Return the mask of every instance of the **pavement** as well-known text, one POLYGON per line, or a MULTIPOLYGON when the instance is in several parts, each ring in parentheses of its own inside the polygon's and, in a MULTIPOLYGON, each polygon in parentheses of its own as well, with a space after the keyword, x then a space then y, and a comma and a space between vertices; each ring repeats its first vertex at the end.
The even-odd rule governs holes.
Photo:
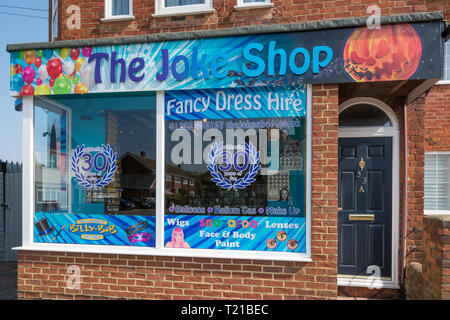
POLYGON ((6 262, 0 261, 0 300, 17 300, 17 262, 6 262))

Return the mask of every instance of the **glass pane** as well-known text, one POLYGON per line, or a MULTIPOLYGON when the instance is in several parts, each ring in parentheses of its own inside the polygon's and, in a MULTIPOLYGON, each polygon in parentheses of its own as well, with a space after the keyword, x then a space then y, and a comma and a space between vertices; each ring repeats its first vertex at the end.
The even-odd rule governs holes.
POLYGON ((112 0, 112 14, 113 16, 118 15, 128 15, 130 14, 129 9, 129 1, 133 1, 131 0, 112 0))
POLYGON ((57 109, 42 103, 41 106, 36 106, 35 112, 35 194, 37 197, 35 201, 35 211, 68 212, 67 180, 68 178, 67 165, 67 143, 68 139, 66 130, 67 126, 67 112, 61 109, 57 109))
POLYGON ((247 3, 263 2, 266 2, 266 0, 245 0, 242 2, 247 3))
POLYGON ((425 210, 450 210, 450 206, 449 202, 450 198, 449 175, 449 169, 450 155, 442 154, 429 154, 425 156, 425 184, 424 188, 425 194, 424 200, 425 204, 425 210))
POLYGON ((340 113, 339 118, 339 126, 378 126, 391 127, 392 125, 389 119, 385 113, 380 109, 374 106, 366 104, 357 104, 346 109, 340 113))
POLYGON ((446 80, 450 80, 450 41, 446 41, 445 43, 444 52, 444 75, 443 79, 446 80))
POLYGON ((165 174, 174 177, 165 183, 165 247, 170 248, 223 249, 265 251, 304 252, 305 210, 305 157, 306 135, 305 117, 293 112, 291 118, 279 111, 268 110, 268 97, 290 96, 299 106, 306 102, 294 99, 303 90, 282 91, 286 89, 250 88, 243 89, 237 88, 232 90, 200 90, 172 92, 166 93, 165 174), (167 113, 171 105, 176 106, 179 111, 197 109, 202 103, 210 105, 205 112, 189 111, 178 117, 167 113), (217 111, 226 100, 230 109, 217 111))
POLYGON ((124 94, 110 94, 60 95, 44 100, 36 98, 35 117, 36 194, 35 231, 35 242, 56 242, 93 244, 154 246, 156 193, 156 99, 154 93, 124 94), (38 235, 46 230, 51 233, 38 235), (63 230, 61 234, 57 234, 58 230, 63 230))
POLYGON ((205 0, 165 0, 165 7, 172 7, 190 5, 205 4, 205 0))

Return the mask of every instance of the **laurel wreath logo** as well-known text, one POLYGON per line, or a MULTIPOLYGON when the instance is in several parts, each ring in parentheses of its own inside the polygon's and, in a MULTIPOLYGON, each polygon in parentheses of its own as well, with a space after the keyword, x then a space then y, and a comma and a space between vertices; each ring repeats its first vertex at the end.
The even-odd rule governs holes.
POLYGON ((236 191, 239 189, 243 189, 248 186, 256 180, 255 177, 260 169, 261 168, 259 159, 260 153, 256 149, 251 142, 249 144, 245 143, 245 151, 249 158, 251 164, 247 173, 241 178, 237 180, 233 183, 227 178, 223 176, 221 172, 218 170, 217 163, 221 154, 223 153, 223 143, 221 142, 213 145, 209 154, 208 155, 208 169, 213 177, 211 181, 215 182, 217 186, 219 186, 224 189, 230 190, 233 189, 236 191))
POLYGON ((79 165, 80 160, 84 153, 85 145, 77 146, 72 157, 72 170, 75 176, 75 180, 82 186, 87 189, 99 189, 104 187, 110 183, 113 179, 114 174, 117 169, 117 155, 109 145, 102 145, 102 152, 106 157, 108 163, 108 167, 106 172, 101 178, 94 181, 84 176, 83 172, 80 170, 79 165))

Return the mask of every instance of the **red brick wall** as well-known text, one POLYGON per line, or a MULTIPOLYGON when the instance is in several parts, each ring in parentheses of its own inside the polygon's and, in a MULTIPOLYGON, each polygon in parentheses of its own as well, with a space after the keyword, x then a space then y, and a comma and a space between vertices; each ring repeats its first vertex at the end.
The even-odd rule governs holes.
MULTIPOLYGON (((136 20, 117 22, 99 22, 104 16, 104 0, 60 0, 60 17, 59 22, 60 40, 78 39, 89 38, 147 34, 225 28, 231 28, 251 25, 272 24, 281 24, 355 17, 368 17, 367 7, 376 4, 380 7, 382 15, 388 15, 421 12, 427 11, 427 3, 431 1, 421 0, 337 0, 333 1, 327 0, 273 0, 274 7, 239 11, 234 10, 237 0, 214 0, 213 5, 216 12, 211 14, 193 15, 182 18, 160 17, 156 18, 151 15, 155 13, 154 0, 133 0, 133 13, 136 20), (68 30, 66 24, 69 15, 67 11, 68 6, 74 4, 81 8, 81 30, 68 30)), ((434 10, 440 9, 434 4, 428 4, 434 10)))
POLYGON ((335 299, 337 294, 337 166, 338 102, 338 85, 315 85, 313 89, 313 103, 312 118, 314 135, 312 139, 312 263, 293 262, 241 260, 230 259, 166 257, 77 253, 61 253, 20 251, 18 261, 18 298, 75 298, 90 299, 99 298, 198 299, 203 298, 232 299, 335 299), (69 276, 66 271, 69 265, 78 265, 81 269, 82 282, 80 290, 68 289, 65 282, 69 276))
POLYGON ((449 106, 450 98, 450 85, 435 85, 426 98, 426 111, 425 126, 426 130, 425 137, 426 142, 425 147, 425 151, 450 151, 450 110, 449 106))
POLYGON ((415 263, 408 266, 406 285, 406 293, 408 299, 434 299, 432 300, 441 299, 450 300, 450 217, 443 215, 441 216, 428 216, 424 218, 424 242, 425 242, 423 259, 419 263, 415 263))
POLYGON ((406 107, 407 109, 407 143, 408 147, 406 159, 407 163, 407 171, 406 198, 406 220, 407 228, 402 236, 406 238, 406 264, 412 261, 420 261, 423 251, 422 229, 423 225, 424 195, 424 171, 425 149, 425 114, 426 104, 425 97, 422 96, 406 107))

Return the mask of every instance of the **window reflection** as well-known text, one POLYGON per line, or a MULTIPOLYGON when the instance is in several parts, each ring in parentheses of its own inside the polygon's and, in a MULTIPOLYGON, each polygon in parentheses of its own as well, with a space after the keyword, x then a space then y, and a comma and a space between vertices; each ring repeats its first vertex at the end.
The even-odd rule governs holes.
POLYGON ((135 95, 125 94, 86 95, 80 96, 56 96, 50 99, 36 99, 35 118, 36 192, 36 212, 62 212, 92 214, 154 215, 156 186, 156 102, 154 93, 146 95, 141 93, 139 97, 135 95), (74 156, 80 148, 84 151, 78 155, 74 166, 74 156), (104 147, 110 147, 111 155, 105 154, 104 147), (116 171, 112 169, 113 161, 117 167, 116 171), (99 185, 101 179, 106 182, 99 185), (70 128, 70 132, 66 132, 66 128, 70 128))

